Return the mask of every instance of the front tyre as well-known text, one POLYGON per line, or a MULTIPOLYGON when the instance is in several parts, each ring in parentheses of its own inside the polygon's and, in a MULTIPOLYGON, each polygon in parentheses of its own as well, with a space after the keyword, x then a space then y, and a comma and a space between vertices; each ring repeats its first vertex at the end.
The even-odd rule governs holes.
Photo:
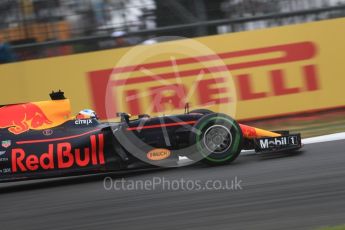
POLYGON ((209 114, 200 119, 194 127, 195 129, 191 134, 191 139, 195 144, 195 148, 196 152, 194 154, 201 154, 201 161, 209 165, 222 165, 227 164, 233 161, 237 158, 240 153, 242 148, 243 138, 242 132, 240 127, 236 121, 230 117, 224 114, 216 113, 212 113, 214 114, 209 114))

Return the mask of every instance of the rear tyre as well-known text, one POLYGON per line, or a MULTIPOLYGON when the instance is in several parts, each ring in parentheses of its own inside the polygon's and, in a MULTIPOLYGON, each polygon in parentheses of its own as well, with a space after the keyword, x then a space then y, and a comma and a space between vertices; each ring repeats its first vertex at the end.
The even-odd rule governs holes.
POLYGON ((242 132, 240 127, 236 121, 230 117, 224 114, 214 113, 206 115, 198 121, 198 123, 194 126, 195 130, 191 134, 192 141, 195 143, 195 148, 196 152, 193 154, 199 154, 199 159, 204 163, 211 165, 222 165, 227 164, 233 161, 237 158, 241 151, 243 142, 243 137, 242 132))

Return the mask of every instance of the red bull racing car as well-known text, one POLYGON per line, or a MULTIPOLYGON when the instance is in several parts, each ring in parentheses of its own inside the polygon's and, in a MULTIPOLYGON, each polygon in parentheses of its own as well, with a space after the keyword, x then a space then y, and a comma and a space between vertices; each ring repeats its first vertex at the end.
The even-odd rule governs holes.
POLYGON ((243 149, 252 149, 258 152, 294 151, 302 148, 300 134, 291 134, 287 131, 272 132, 240 124, 226 114, 217 113, 207 110, 198 110, 190 111, 186 110, 184 114, 155 117, 143 114, 134 119, 128 114, 119 112, 120 122, 100 122, 94 112, 86 110, 75 117, 70 116, 71 112, 69 100, 65 98, 62 91, 50 93, 52 100, 46 101, 0 106, 0 182, 53 177, 89 174, 122 170, 129 170, 141 167, 176 167, 182 165, 181 158, 187 158, 194 162, 199 161, 211 165, 222 165, 227 164, 235 160, 243 149))

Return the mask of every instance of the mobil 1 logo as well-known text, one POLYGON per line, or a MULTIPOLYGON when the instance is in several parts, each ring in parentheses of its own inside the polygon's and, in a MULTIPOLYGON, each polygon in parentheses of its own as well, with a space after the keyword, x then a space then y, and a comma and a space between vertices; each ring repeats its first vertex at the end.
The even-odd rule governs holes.
POLYGON ((299 136, 297 135, 289 135, 291 136, 286 136, 270 138, 262 138, 258 139, 258 144, 257 148, 260 150, 267 150, 280 148, 284 148, 289 147, 298 146, 300 142, 299 140, 299 136))

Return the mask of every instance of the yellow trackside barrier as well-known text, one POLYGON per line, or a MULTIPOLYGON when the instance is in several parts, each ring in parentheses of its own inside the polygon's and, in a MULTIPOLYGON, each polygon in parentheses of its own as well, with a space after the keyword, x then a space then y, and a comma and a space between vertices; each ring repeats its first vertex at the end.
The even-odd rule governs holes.
POLYGON ((237 100, 235 117, 239 119, 252 119, 341 107, 345 106, 345 67, 345 18, 268 29, 197 38, 196 41, 208 48, 205 52, 194 51, 188 44, 188 40, 181 40, 148 46, 137 46, 134 53, 141 54, 150 50, 155 54, 143 60, 141 55, 133 55, 129 62, 121 62, 133 48, 123 48, 89 53, 0 65, 1 87, 0 104, 47 99, 50 91, 54 89, 62 89, 71 100, 74 114, 82 108, 95 108, 103 118, 108 112, 112 118, 116 111, 126 111, 135 115, 146 111, 151 105, 153 113, 166 114, 171 110, 183 111, 184 102, 190 102, 193 107, 207 107, 213 109, 228 108, 237 100), (181 52, 172 59, 170 53, 163 53, 171 47, 181 52), (225 88, 231 84, 236 92, 230 92, 225 88), (152 95, 159 95, 160 101, 154 101, 152 95), (172 78, 174 74, 180 77, 178 82, 172 78), (110 96, 104 93, 110 91, 110 96), (165 87, 158 87, 163 83, 165 87), (108 111, 104 108, 106 103, 108 111), (163 82, 159 80, 163 76, 163 82), (201 73, 204 77, 200 78, 201 73))

